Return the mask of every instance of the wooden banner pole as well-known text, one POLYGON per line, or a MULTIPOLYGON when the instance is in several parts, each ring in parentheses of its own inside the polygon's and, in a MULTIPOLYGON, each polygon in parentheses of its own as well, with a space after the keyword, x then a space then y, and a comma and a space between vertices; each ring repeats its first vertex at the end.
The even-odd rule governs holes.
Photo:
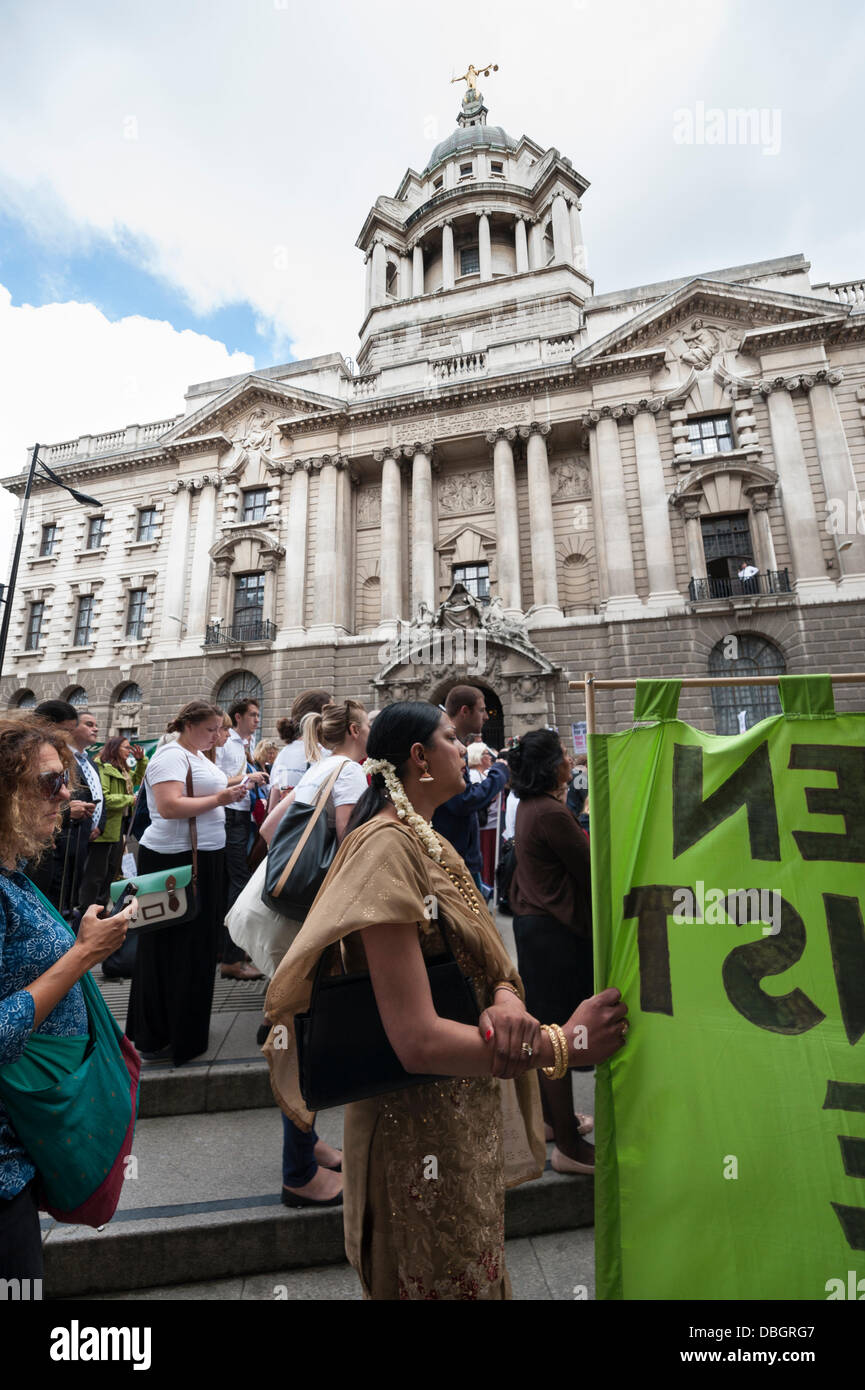
MULTIPOLYGON (((596 733, 595 712, 595 679, 593 673, 586 672, 584 682, 586 709, 586 726, 587 736, 596 733)), ((569 689, 580 688, 580 682, 569 682, 569 689)))

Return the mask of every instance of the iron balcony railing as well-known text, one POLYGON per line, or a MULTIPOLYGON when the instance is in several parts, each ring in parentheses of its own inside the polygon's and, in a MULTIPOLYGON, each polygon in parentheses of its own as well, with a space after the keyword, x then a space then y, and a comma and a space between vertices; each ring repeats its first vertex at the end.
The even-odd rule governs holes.
POLYGON ((770 571, 758 573, 747 579, 732 577, 717 578, 713 577, 696 578, 692 577, 689 584, 689 598, 693 602, 754 596, 767 596, 792 592, 788 569, 780 571, 770 571))
POLYGON ((205 647, 228 645, 233 646, 251 643, 273 641, 276 635, 276 625, 268 620, 258 620, 229 625, 218 622, 206 625, 205 647))

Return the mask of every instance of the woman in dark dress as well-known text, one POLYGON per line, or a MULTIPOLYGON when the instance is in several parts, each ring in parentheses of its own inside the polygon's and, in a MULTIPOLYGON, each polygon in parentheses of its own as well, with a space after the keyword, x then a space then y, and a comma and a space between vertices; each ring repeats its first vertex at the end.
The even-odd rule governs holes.
MULTIPOLYGON (((593 995, 592 931, 589 842, 564 801, 572 761, 553 730, 529 731, 507 755, 511 771, 511 787, 519 798, 515 836, 516 867, 509 892, 520 975, 525 985, 527 1011, 539 1018, 566 1017, 573 1004, 593 995)), ((544 1116, 555 1141, 551 1162, 556 1172, 587 1173, 594 1172, 594 1148, 581 1137, 592 1124, 585 1116, 574 1114, 570 1074, 557 1081, 539 1074, 544 1116)))
POLYGON ((198 842, 197 914, 194 919, 140 936, 128 1010, 127 1031, 146 1061, 172 1060, 176 1067, 207 1051, 216 964, 222 936, 227 897, 224 808, 247 794, 245 786, 228 786, 226 775, 204 755, 216 741, 222 726, 222 710, 208 702, 194 701, 185 706, 167 728, 180 737, 157 748, 147 768, 144 785, 151 821, 139 844, 138 870, 141 876, 193 863, 189 819, 195 818, 198 842), (191 774, 192 796, 188 791, 187 773, 191 774))

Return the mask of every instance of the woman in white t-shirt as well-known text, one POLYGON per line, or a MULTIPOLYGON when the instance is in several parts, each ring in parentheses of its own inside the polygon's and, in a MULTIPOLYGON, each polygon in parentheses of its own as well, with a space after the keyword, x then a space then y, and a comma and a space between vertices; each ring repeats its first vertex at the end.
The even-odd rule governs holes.
MULTIPOLYGON (((270 778, 271 788, 268 810, 272 810, 289 789, 296 787, 306 771, 308 762, 301 731, 301 720, 309 713, 320 713, 332 700, 331 692, 322 689, 305 690, 294 699, 289 717, 278 720, 277 729, 286 746, 279 751, 271 769, 270 778)), ((321 756, 326 755, 327 749, 321 749, 321 756)))
MULTIPOLYGON (((268 844, 279 820, 294 800, 312 805, 324 783, 339 763, 343 764, 328 800, 326 814, 339 842, 344 838, 352 811, 369 786, 360 765, 366 757, 369 718, 362 703, 348 700, 338 704, 328 703, 321 711, 307 713, 302 720, 305 755, 309 765, 297 784, 293 796, 286 797, 270 815, 262 828, 262 835, 268 844)), ((283 1115, 284 1134, 282 1203, 292 1208, 341 1205, 342 1200, 341 1152, 319 1140, 314 1128, 306 1134, 283 1115)))
POLYGON ((148 765, 144 783, 151 822, 139 841, 138 871, 141 876, 192 863, 189 817, 195 818, 198 844, 197 913, 193 920, 140 936, 129 1004, 126 1031, 146 1060, 171 1059, 176 1067, 207 1051, 215 971, 226 907, 225 808, 247 793, 239 786, 228 787, 225 774, 205 756, 218 737, 222 722, 222 710, 206 701, 194 701, 186 704, 167 728, 179 737, 158 747, 148 765), (191 773, 192 795, 188 791, 187 773, 191 773))

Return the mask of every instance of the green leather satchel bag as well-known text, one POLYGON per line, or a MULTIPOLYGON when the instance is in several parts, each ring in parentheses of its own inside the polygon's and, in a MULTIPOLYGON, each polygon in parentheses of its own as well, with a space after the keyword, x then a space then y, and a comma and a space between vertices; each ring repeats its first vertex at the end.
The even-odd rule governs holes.
MULTIPOLYGON (((153 873, 123 878, 111 884, 110 893, 112 903, 116 904, 126 890, 131 889, 137 898, 139 914, 128 930, 144 933, 188 922, 197 916, 199 908, 197 898, 198 854, 196 818, 191 816, 188 820, 193 862, 153 873)), ((194 796, 191 767, 187 769, 186 786, 187 796, 194 796)))

